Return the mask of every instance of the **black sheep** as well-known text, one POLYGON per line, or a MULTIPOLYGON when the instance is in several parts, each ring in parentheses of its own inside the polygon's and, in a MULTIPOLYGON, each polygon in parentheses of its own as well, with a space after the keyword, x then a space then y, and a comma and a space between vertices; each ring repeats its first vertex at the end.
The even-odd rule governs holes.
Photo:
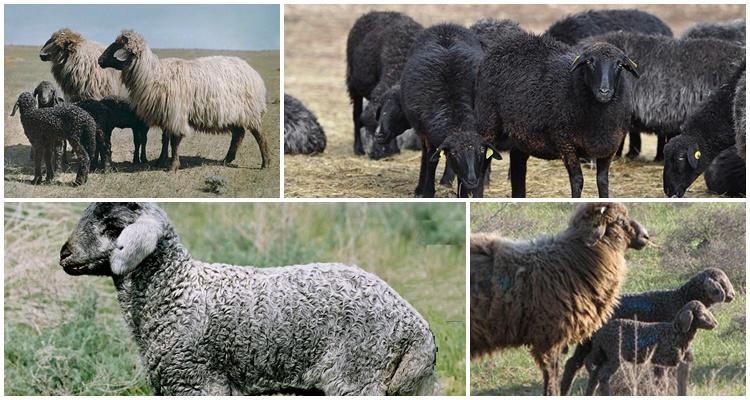
POLYGON ((746 20, 743 18, 723 22, 699 23, 689 28, 683 33, 682 37, 687 39, 712 38, 734 42, 745 45, 746 39, 746 20))
POLYGON ((647 66, 639 80, 633 84, 633 124, 642 130, 656 133, 660 136, 655 161, 663 160, 663 143, 681 132, 680 127, 687 119, 716 88, 731 77, 735 70, 734 66, 745 54, 745 48, 730 42, 714 39, 691 39, 687 40, 628 32, 616 32, 587 39, 581 43, 607 42, 621 49, 640 65, 647 66))
POLYGON ((745 63, 743 59, 740 65, 731 64, 735 71, 733 76, 712 93, 701 105, 697 111, 690 116, 682 127, 682 133, 668 142, 665 147, 665 164, 663 174, 663 186, 665 194, 671 197, 682 197, 687 189, 704 170, 710 165, 712 161, 723 150, 734 145, 736 139, 733 118, 733 100, 738 83, 745 70, 745 63))
POLYGON ((326 136, 315 115, 309 110, 305 106, 301 101, 290 95, 284 94, 284 154, 309 154, 322 153, 326 146, 326 136))
POLYGON ((522 32, 523 31, 518 22, 508 19, 499 20, 494 18, 482 18, 473 24, 469 29, 477 35, 485 50, 492 46, 492 45, 497 38, 522 32))
POLYGON ((711 192, 732 197, 744 197, 746 193, 746 162, 737 153, 736 146, 732 146, 721 151, 717 157, 711 163, 704 173, 704 177, 707 188, 711 192))
MULTIPOLYGON (((476 35, 466 28, 453 24, 439 24, 423 31, 418 37, 404 68, 400 85, 400 104, 405 118, 421 139, 423 144, 419 183, 415 191, 417 197, 435 197, 435 170, 441 156, 445 156, 448 164, 458 177, 459 183, 458 193, 460 197, 481 196, 483 190, 482 179, 486 156, 500 158, 499 152, 491 151, 492 145, 477 134, 473 108, 476 71, 482 57, 482 46, 476 35)), ((384 136, 385 130, 381 129, 378 133, 378 139, 383 141, 392 140, 393 137, 384 136)), ((387 131, 390 135, 402 133, 397 131, 387 131)))
POLYGON ((673 36, 672 31, 662 20, 652 14, 635 9, 615 9, 613 10, 590 10, 567 16, 555 22, 545 33, 551 37, 569 45, 573 45, 586 38, 616 31, 637 32, 647 34, 673 36))
POLYGON ((486 55, 479 68, 475 109, 480 135, 500 143, 510 139, 510 171, 513 197, 525 197, 526 164, 529 156, 547 159, 562 159, 569 174, 572 197, 580 197, 584 185, 579 157, 597 158, 597 186, 600 197, 608 197, 608 174, 609 166, 630 124, 631 106, 628 80, 623 76, 625 71, 637 77, 639 73, 634 62, 621 50, 611 45, 602 43, 573 48, 548 36, 519 33, 498 40, 486 55))
MULTIPOLYGON (((394 85, 398 83, 408 52, 422 28, 422 26, 409 17, 398 12, 370 12, 360 17, 350 30, 347 41, 347 87, 353 106, 354 138, 354 154, 366 154, 361 138, 361 128, 366 127, 366 135, 373 135, 376 128, 382 103, 381 97, 394 85), (368 99, 367 107, 363 109, 363 99, 368 99)), ((385 146, 375 145, 369 156, 375 159, 399 152, 395 140, 385 146)))

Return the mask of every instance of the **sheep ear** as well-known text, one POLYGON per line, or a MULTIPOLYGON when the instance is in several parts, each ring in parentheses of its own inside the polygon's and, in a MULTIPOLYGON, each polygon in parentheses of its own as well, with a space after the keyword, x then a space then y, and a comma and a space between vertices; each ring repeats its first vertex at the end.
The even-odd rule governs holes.
POLYGON ((696 144, 691 144, 688 148, 687 158, 690 166, 694 169, 698 168, 699 161, 702 155, 696 144))
POLYGON ((625 57, 625 63, 623 64, 623 68, 631 73, 635 78, 639 78, 640 76, 639 72, 638 71, 638 65, 633 60, 628 57, 625 57))
POLYGON ((163 234, 164 227, 160 221, 152 216, 148 215, 142 215, 132 224, 123 229, 116 242, 116 247, 112 252, 110 259, 111 270, 114 275, 123 275, 131 271, 136 267, 155 250, 157 245, 163 234))
POLYGON ((121 62, 125 61, 129 58, 130 54, 129 53, 126 49, 122 48, 115 51, 114 55, 114 58, 121 62))
POLYGON ((14 116, 17 110, 19 105, 18 104, 18 100, 14 105, 14 106, 10 115, 10 116, 14 116))
POLYGON ((492 158, 499 160, 503 160, 499 150, 493 145, 490 143, 486 143, 487 147, 486 156, 487 159, 492 158))
POLYGON ((571 65, 570 72, 574 71, 582 65, 584 64, 585 60, 586 59, 580 56, 582 55, 577 55, 573 61, 571 65))
POLYGON ((438 147, 433 154, 430 159, 431 162, 438 162, 445 157, 444 153, 444 149, 442 147, 438 147))
POLYGON ((604 235, 606 231, 606 225, 599 225, 594 227, 588 236, 589 237, 584 238, 585 243, 588 247, 592 247, 598 243, 604 235))
POLYGON ((692 310, 688 309, 680 312, 677 319, 676 323, 678 330, 684 333, 688 331, 692 324, 693 318, 693 314, 692 310))

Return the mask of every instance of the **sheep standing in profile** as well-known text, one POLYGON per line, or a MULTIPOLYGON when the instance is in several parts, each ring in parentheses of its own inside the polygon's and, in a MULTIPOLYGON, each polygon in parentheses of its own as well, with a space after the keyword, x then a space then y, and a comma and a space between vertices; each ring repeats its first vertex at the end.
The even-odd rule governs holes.
POLYGON ((625 252, 630 248, 641 249, 649 243, 648 232, 636 221, 630 217, 624 205, 617 203, 586 203, 580 205, 571 217, 568 228, 559 234, 526 241, 515 241, 492 234, 472 234, 470 242, 470 348, 472 357, 507 348, 528 346, 537 365, 543 373, 545 395, 557 395, 559 391, 558 376, 559 360, 563 347, 580 341, 595 332, 610 317, 617 302, 620 286, 626 271, 625 252))
POLYGON ((284 94, 284 154, 309 154, 322 153, 326 146, 326 136, 316 117, 301 101, 290 95, 284 94))
MULTIPOLYGON (((172 151, 171 170, 179 169, 179 146, 183 138, 197 131, 216 133, 232 130, 232 141, 223 162, 229 165, 235 158, 237 150, 244 137, 246 128, 252 133, 259 146, 262 159, 261 168, 269 167, 270 156, 266 137, 262 130, 262 118, 266 111, 266 88, 259 74, 244 61, 235 57, 214 56, 190 60, 174 59, 159 59, 150 49, 142 36, 132 30, 125 30, 101 55, 98 62, 102 68, 112 68, 122 71, 121 80, 130 93, 130 100, 135 111, 149 126, 155 125, 168 132, 172 151)), ((166 154, 162 150, 161 161, 165 162, 166 154)))
POLYGON ((166 214, 155 205, 138 203, 96 203, 89 206, 60 252, 60 264, 69 275, 103 275, 112 277, 124 318, 132 331, 155 394, 168 395, 254 395, 295 392, 321 392, 327 395, 414 395, 431 393, 436 383, 434 372, 437 351, 434 337, 426 320, 405 300, 381 279, 357 267, 339 264, 315 264, 262 268, 206 263, 191 258, 166 214))

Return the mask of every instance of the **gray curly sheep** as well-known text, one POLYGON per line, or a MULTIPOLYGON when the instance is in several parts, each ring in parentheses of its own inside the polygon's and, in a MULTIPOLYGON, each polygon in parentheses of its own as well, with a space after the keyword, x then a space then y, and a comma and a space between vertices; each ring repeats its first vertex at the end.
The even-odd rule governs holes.
MULTIPOLYGON (((723 302, 731 302, 735 297, 735 291, 728 277, 722 270, 715 268, 709 268, 692 277, 689 281, 677 289, 652 291, 636 294, 627 294, 622 296, 612 315, 612 319, 629 319, 644 322, 660 322, 671 321, 684 306, 691 301, 698 300, 707 307, 723 302)), ((561 383, 561 395, 567 395, 578 370, 585 364, 591 375, 592 365, 588 357, 591 353, 591 339, 584 341, 577 346, 574 353, 566 362, 561 383)), ((690 363, 690 356, 678 369, 678 394, 686 395, 690 363)))
POLYGON ((136 203, 95 203, 88 207, 60 253, 60 264, 69 275, 103 275, 112 276, 124 317, 132 331, 155 393, 167 395, 197 395, 260 394, 291 391, 321 391, 328 395, 362 395, 417 394, 435 387, 434 371, 436 356, 435 340, 427 323, 415 309, 379 278, 356 267, 338 264, 316 264, 268 268, 258 268, 206 263, 192 259, 165 213, 155 205, 136 203))
MULTIPOLYGON (((38 86, 34 90, 33 94, 36 98, 38 107, 43 108, 53 107, 65 102, 62 96, 58 92, 57 88, 50 82, 45 80, 40 82, 38 86)), ((53 161, 55 172, 62 170, 62 162, 65 160, 67 147, 63 141, 54 145, 53 161)), ((30 152, 30 158, 33 162, 34 152, 33 147, 30 152)))
POLYGON ((284 154, 307 154, 322 153, 326 146, 326 136, 316 117, 301 101, 290 95, 284 93, 284 154))
POLYGON ((46 181, 51 182, 54 178, 53 154, 57 145, 64 140, 70 143, 79 162, 77 173, 74 184, 79 185, 84 184, 87 180, 89 170, 90 156, 94 151, 96 131, 96 122, 88 113, 79 107, 67 104, 48 108, 37 108, 33 93, 23 92, 16 102, 10 115, 14 116, 18 109, 21 114, 21 121, 25 134, 31 143, 34 154, 34 177, 31 183, 38 184, 42 182, 41 164, 43 159, 46 167, 46 181))
POLYGON ((700 301, 691 301, 680 310, 671 322, 649 323, 626 319, 615 319, 606 324, 592 336, 592 361, 595 367, 589 380, 587 395, 593 395, 598 386, 602 395, 609 395, 609 379, 619 368, 622 360, 637 364, 641 364, 649 361, 653 364, 665 367, 675 367, 681 361, 699 329, 711 330, 717 326, 716 318, 700 301))

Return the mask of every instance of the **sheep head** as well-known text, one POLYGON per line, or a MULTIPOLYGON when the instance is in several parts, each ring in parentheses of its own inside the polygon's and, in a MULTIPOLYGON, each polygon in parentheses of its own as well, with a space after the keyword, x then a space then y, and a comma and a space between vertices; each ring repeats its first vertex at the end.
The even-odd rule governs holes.
POLYGON ((693 329, 704 329, 709 330, 714 329, 717 325, 717 321, 711 312, 699 301, 694 300, 686 304, 678 313, 674 322, 676 328, 681 332, 685 333, 693 329))
POLYGON ((163 236, 171 229, 171 225, 165 213, 153 204, 147 203, 93 203, 85 210, 81 219, 60 252, 60 264, 66 273, 73 275, 124 275, 130 272, 152 253, 163 236))
POLYGON ((449 135, 435 151, 431 158, 431 162, 438 162, 440 158, 445 157, 448 164, 455 173, 459 180, 460 184, 471 190, 476 188, 481 183, 480 178, 490 158, 501 159, 500 152, 488 141, 477 133, 472 131, 459 131, 449 135))
POLYGON ((84 38, 78 33, 67 28, 63 28, 52 34, 52 35, 44 45, 40 51, 39 56, 42 61, 49 61, 58 64, 63 64, 71 52, 75 52, 79 44, 83 42, 84 38))
POLYGON ((386 145, 396 138, 399 135, 411 127, 403 111, 401 104, 401 96, 400 85, 395 85, 387 91, 384 97, 384 102, 377 120, 377 127, 374 134, 375 141, 379 144, 386 145))
POLYGON ((52 83, 48 81, 42 81, 35 89, 33 95, 36 97, 39 108, 52 107, 59 104, 65 103, 64 101, 57 93, 56 89, 52 83))
POLYGON ((103 68, 113 68, 117 70, 123 70, 130 66, 133 62, 146 48, 146 43, 143 37, 135 31, 129 30, 124 30, 111 45, 108 46, 98 60, 99 66, 103 68))
POLYGON ((616 95, 621 83, 621 73, 624 69, 638 79, 639 75, 637 64, 632 60, 620 49, 610 44, 604 43, 594 43, 583 47, 571 64, 571 73, 581 69, 583 82, 598 102, 608 104, 616 95))
POLYGON ((641 249, 649 243, 649 236, 647 231, 640 223, 629 216, 627 208, 622 203, 586 203, 580 205, 571 218, 568 229, 573 230, 573 234, 583 240, 587 247, 593 247, 601 243, 607 244, 616 248, 628 248, 641 249))
POLYGON ((15 103, 10 116, 14 116, 17 110, 20 109, 22 114, 27 110, 31 109, 36 108, 36 101, 33 94, 29 92, 24 92, 19 95, 16 103, 15 103))
POLYGON ((670 197, 683 197, 687 189, 707 167, 710 162, 706 162, 706 155, 701 153, 701 146, 696 142, 695 138, 687 135, 679 135, 669 141, 664 148, 664 157, 665 163, 663 173, 663 189, 666 195, 670 197))
POLYGON ((700 288, 702 304, 709 306, 718 303, 725 302, 730 303, 735 297, 735 292, 733 286, 725 273, 721 270, 717 268, 708 268, 692 278, 690 284, 696 284, 700 288))

